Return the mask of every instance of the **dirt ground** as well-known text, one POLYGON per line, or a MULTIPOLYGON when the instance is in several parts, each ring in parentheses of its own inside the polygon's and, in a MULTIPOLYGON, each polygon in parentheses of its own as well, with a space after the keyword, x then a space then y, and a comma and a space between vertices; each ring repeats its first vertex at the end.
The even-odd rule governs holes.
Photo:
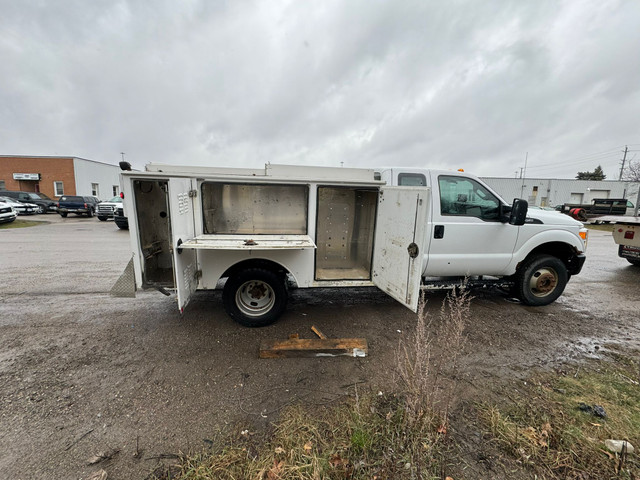
MULTIPOLYGON (((254 433, 276 419, 279 411, 292 401, 324 406, 353 392, 353 386, 378 392, 389 389, 394 367, 394 349, 411 333, 416 316, 376 289, 293 291, 288 311, 276 325, 260 329, 246 329, 232 322, 223 312, 219 292, 199 292, 181 317, 172 298, 153 291, 139 293, 136 299, 112 298, 108 292, 129 261, 129 236, 110 221, 49 215, 34 217, 49 222, 32 228, 0 230, 0 264, 3 270, 0 301, 0 479, 83 479, 103 467, 111 479, 143 479, 168 455, 205 449, 225 425, 240 426, 254 433), (287 338, 290 333, 313 339, 312 324, 331 337, 366 337, 369 343, 369 357, 259 360, 258 351, 261 340, 287 338), (94 466, 86 464, 91 455, 117 449, 112 459, 94 466)), ((467 347, 462 359, 460 395, 467 399, 483 398, 494 384, 516 383, 533 369, 596 356, 610 343, 640 349, 640 300, 638 296, 640 269, 617 257, 611 233, 590 232, 588 259, 582 274, 573 278, 561 300, 547 307, 533 308, 514 303, 497 291, 475 291, 467 347)), ((436 319, 444 294, 428 294, 428 308, 436 319)))

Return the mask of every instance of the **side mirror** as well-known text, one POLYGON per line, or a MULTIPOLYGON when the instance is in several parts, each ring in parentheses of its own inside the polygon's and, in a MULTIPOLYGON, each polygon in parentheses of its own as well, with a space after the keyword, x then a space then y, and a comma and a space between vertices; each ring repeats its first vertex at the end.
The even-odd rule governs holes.
POLYGON ((509 219, 509 224, 517 226, 524 225, 527 213, 528 207, 528 201, 521 199, 514 199, 514 200, 509 219))

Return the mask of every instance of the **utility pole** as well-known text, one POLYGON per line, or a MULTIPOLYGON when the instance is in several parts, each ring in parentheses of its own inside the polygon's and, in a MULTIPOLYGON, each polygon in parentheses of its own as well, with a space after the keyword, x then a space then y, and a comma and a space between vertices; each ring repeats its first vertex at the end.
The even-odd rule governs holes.
POLYGON ((520 197, 521 199, 523 194, 524 188, 524 183, 526 176, 526 170, 528 158, 528 152, 526 152, 524 168, 524 174, 523 171, 522 167, 521 169, 521 175, 522 181, 520 197))
POLYGON ((628 146, 625 146, 624 155, 622 161, 622 165, 620 171, 619 177, 619 181, 622 180, 623 172, 625 166, 626 158, 628 151, 628 146))

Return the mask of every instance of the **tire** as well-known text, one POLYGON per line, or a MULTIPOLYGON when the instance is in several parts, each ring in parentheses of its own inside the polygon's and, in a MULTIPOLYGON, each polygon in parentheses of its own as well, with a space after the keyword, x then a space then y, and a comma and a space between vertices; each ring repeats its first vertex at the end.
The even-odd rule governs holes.
POLYGON ((98 216, 98 219, 101 221, 106 221, 107 219, 107 217, 102 216, 98 216))
POLYGON ((640 259, 637 259, 627 258, 627 261, 633 265, 638 266, 640 266, 640 259))
POLYGON ((93 209, 89 208, 88 213, 87 211, 87 215, 89 218, 93 217, 94 214, 93 209))
POLYGON ((555 301, 563 292, 568 281, 568 273, 565 265, 559 258, 548 255, 537 255, 528 260, 524 263, 516 274, 516 284, 515 286, 517 295, 524 304, 534 306, 542 306, 547 305, 555 301))
POLYGON ((66 212, 64 213, 60 213, 61 217, 65 218, 67 217, 67 213, 66 212))
POLYGON ((38 214, 42 214, 46 213, 46 208, 44 206, 40 205, 39 204, 37 212, 38 214))
POLYGON ((284 278, 273 271, 259 268, 250 268, 238 272, 227 280, 223 292, 223 302, 226 313, 236 322, 247 327, 260 327, 269 325, 275 322, 285 310, 287 301, 287 292, 284 278))

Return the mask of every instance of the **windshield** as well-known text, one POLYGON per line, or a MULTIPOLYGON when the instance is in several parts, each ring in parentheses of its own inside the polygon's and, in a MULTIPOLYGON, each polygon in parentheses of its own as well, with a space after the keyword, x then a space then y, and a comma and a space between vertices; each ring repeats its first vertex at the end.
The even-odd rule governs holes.
POLYGON ((122 199, 119 196, 115 196, 113 197, 106 202, 113 203, 122 203, 122 199))
POLYGON ((45 195, 41 194, 35 193, 29 193, 28 195, 29 199, 35 200, 39 200, 43 198, 48 199, 45 195), (40 194, 41 195, 43 196, 41 198, 40 194))

